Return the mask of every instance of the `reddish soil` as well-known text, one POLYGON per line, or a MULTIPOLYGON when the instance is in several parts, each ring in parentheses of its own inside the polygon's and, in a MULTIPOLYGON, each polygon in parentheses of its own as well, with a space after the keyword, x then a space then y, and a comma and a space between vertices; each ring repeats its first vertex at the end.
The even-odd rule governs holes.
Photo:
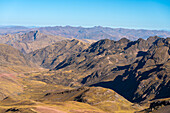
POLYGON ((38 108, 37 106, 35 110, 41 113, 67 113, 63 111, 62 111, 52 108, 43 106, 39 106, 38 108))
POLYGON ((93 111, 86 110, 70 110, 70 112, 75 113, 105 113, 103 112, 94 111, 92 110, 93 111))
POLYGON ((0 74, 0 78, 3 77, 9 77, 15 79, 16 79, 16 76, 12 74, 2 73, 0 74))

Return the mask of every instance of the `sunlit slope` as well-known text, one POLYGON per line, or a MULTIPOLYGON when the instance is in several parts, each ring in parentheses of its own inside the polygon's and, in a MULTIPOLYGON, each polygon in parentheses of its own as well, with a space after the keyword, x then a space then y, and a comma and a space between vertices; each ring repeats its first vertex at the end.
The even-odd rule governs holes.
POLYGON ((32 63, 33 62, 28 61, 22 53, 18 50, 8 45, 4 44, 0 44, 0 73, 4 73, 19 72, 30 71, 34 69, 32 68, 36 66, 32 63))

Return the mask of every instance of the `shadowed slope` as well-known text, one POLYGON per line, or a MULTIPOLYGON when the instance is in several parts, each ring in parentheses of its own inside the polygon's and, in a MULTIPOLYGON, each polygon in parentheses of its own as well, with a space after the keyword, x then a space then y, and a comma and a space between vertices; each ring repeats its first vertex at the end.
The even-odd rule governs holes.
MULTIPOLYGON (((165 98, 170 97, 170 91, 169 93, 170 83, 170 67, 169 53, 170 43, 169 38, 165 39, 160 39, 156 41, 152 47, 148 50, 147 55, 143 56, 143 58, 142 59, 135 62, 126 68, 125 67, 125 72, 121 75, 117 76, 113 81, 105 82, 94 84, 94 86, 100 86, 113 89, 114 90, 123 96, 127 99, 134 102, 140 102, 144 100, 148 100, 160 98, 165 98)), ((112 69, 115 70, 117 69, 112 69)))

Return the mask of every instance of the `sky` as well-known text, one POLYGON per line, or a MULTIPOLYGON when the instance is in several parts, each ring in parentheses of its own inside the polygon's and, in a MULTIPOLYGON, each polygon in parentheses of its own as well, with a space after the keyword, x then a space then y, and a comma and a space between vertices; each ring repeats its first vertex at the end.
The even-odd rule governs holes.
POLYGON ((170 30, 170 0, 0 0, 0 25, 4 25, 33 26, 68 26, 66 25, 75 26, 80 26, 87 27, 100 26, 116 28, 121 28, 144 29, 170 30))

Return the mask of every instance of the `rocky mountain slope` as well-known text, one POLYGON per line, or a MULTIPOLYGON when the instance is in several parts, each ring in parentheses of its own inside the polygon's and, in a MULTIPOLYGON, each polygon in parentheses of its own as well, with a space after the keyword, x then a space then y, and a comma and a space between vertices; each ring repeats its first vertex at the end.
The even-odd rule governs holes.
MULTIPOLYGON (((71 56, 66 59, 54 68, 56 69, 60 69, 69 71, 70 70, 74 71, 75 73, 84 74, 85 76, 90 75, 94 75, 96 74, 98 76, 105 74, 104 73, 109 75, 109 73, 114 67, 119 66, 129 65, 137 59, 141 59, 142 57, 150 46, 152 45, 153 41, 159 38, 160 37, 151 37, 147 39, 149 40, 138 39, 137 41, 131 41, 127 39, 124 38, 118 41, 108 40, 110 39, 101 40, 97 42, 92 44, 86 49, 81 52, 71 56)), ((114 75, 112 74, 109 76, 107 77, 114 78, 116 73, 114 75)), ((85 82, 85 78, 82 82, 82 83, 85 82)), ((93 78, 93 83, 95 80, 95 78, 93 78)))
POLYGON ((64 86, 65 85, 71 85, 76 86, 76 85, 80 86, 82 84, 89 86, 99 86, 112 89, 120 94, 124 97, 132 102, 139 102, 146 101, 154 99, 162 98, 166 98, 170 96, 169 87, 169 77, 170 73, 169 64, 169 38, 164 39, 157 37, 149 37, 147 40, 139 39, 136 41, 131 41, 124 38, 118 41, 108 40, 110 39, 101 40, 97 42, 92 44, 86 49, 78 53, 73 54, 69 57, 67 57, 56 66, 50 73, 55 73, 51 76, 45 75, 45 74, 40 77, 36 76, 34 79, 38 80, 51 81, 51 83, 59 84, 55 80, 60 78, 61 81, 67 76, 69 82, 62 82, 64 86), (60 76, 62 72, 65 77, 60 76), (54 72, 57 70, 58 73, 54 72))
POLYGON ((51 45, 41 49, 39 49, 28 54, 27 57, 30 60, 45 68, 52 69, 62 61, 66 58, 71 56, 72 55, 80 52, 89 46, 89 44, 75 39, 71 40, 65 40, 57 42, 51 45))
MULTIPOLYGON (((118 72, 116 71, 124 70, 123 74, 117 76, 113 81, 103 82, 95 84, 95 86, 101 86, 113 89, 114 90, 129 100, 135 102, 147 101, 149 100, 163 98, 168 98, 170 95, 169 89, 170 87, 170 60, 169 62, 170 55, 169 51, 170 45, 169 41, 170 42, 169 38, 165 39, 159 39, 154 42, 154 43, 143 57, 139 60, 137 60, 133 63, 127 66, 123 66, 117 67, 112 69, 113 72, 118 72)), ((88 79, 93 78, 89 76, 90 77, 85 79, 88 79)))

